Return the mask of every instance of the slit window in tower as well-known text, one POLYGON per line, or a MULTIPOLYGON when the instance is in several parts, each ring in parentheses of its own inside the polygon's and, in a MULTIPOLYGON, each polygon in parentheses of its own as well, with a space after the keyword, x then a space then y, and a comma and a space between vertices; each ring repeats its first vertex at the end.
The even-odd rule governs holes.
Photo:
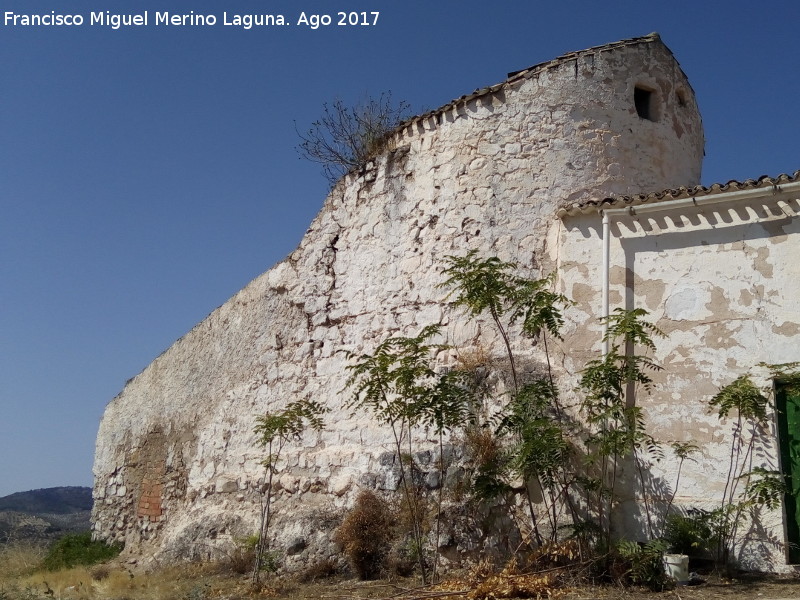
POLYGON ((653 113, 651 104, 652 102, 652 91, 636 86, 634 90, 634 101, 636 110, 639 117, 653 121, 655 120, 653 113))

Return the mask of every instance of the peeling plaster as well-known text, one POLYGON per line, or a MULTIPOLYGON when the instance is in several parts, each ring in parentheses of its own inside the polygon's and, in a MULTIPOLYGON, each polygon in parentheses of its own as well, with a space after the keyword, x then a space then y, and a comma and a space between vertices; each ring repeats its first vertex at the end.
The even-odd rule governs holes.
POLYGON ((800 325, 794 322, 784 321, 780 326, 776 325, 772 325, 772 332, 782 336, 791 337, 800 335, 800 325))

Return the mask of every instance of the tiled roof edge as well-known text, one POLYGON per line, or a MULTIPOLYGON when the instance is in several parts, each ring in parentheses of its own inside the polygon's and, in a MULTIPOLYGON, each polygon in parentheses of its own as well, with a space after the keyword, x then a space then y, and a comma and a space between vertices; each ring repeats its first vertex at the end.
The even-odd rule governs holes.
POLYGON ((593 200, 560 207, 556 214, 560 217, 591 213, 613 208, 621 208, 687 198, 697 198, 710 195, 738 191, 762 188, 768 188, 800 181, 800 169, 791 174, 781 174, 773 177, 764 175, 756 179, 748 179, 743 181, 731 180, 727 183, 715 183, 707 187, 699 185, 690 188, 682 187, 643 194, 614 196, 605 198, 601 200, 593 200))

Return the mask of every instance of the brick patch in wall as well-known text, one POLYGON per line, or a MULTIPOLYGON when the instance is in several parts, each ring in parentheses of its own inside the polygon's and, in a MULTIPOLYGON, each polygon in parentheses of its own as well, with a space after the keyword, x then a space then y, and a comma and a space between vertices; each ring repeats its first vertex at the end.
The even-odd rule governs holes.
POLYGON ((163 513, 163 508, 161 502, 163 488, 163 484, 159 481, 145 480, 142 483, 141 494, 137 511, 137 517, 148 518, 150 522, 159 522, 163 513))

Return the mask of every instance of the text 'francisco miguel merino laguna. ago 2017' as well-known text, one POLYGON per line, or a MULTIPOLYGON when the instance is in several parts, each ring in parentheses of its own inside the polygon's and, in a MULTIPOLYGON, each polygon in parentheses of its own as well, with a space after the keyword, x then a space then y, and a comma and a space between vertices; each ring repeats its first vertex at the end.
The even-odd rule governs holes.
POLYGON ((181 14, 156 11, 151 15, 149 11, 133 14, 116 14, 109 11, 91 12, 87 15, 77 13, 73 14, 59 13, 52 11, 44 13, 24 14, 7 11, 3 13, 3 25, 18 27, 104 26, 113 29, 119 29, 123 27, 145 27, 149 25, 180 27, 204 27, 220 25, 250 29, 254 27, 282 26, 289 25, 305 26, 313 29, 334 24, 341 26, 368 26, 377 24, 380 12, 337 12, 336 16, 300 13, 295 20, 284 15, 272 14, 240 14, 223 12, 221 17, 214 14, 197 14, 193 11, 181 14))

